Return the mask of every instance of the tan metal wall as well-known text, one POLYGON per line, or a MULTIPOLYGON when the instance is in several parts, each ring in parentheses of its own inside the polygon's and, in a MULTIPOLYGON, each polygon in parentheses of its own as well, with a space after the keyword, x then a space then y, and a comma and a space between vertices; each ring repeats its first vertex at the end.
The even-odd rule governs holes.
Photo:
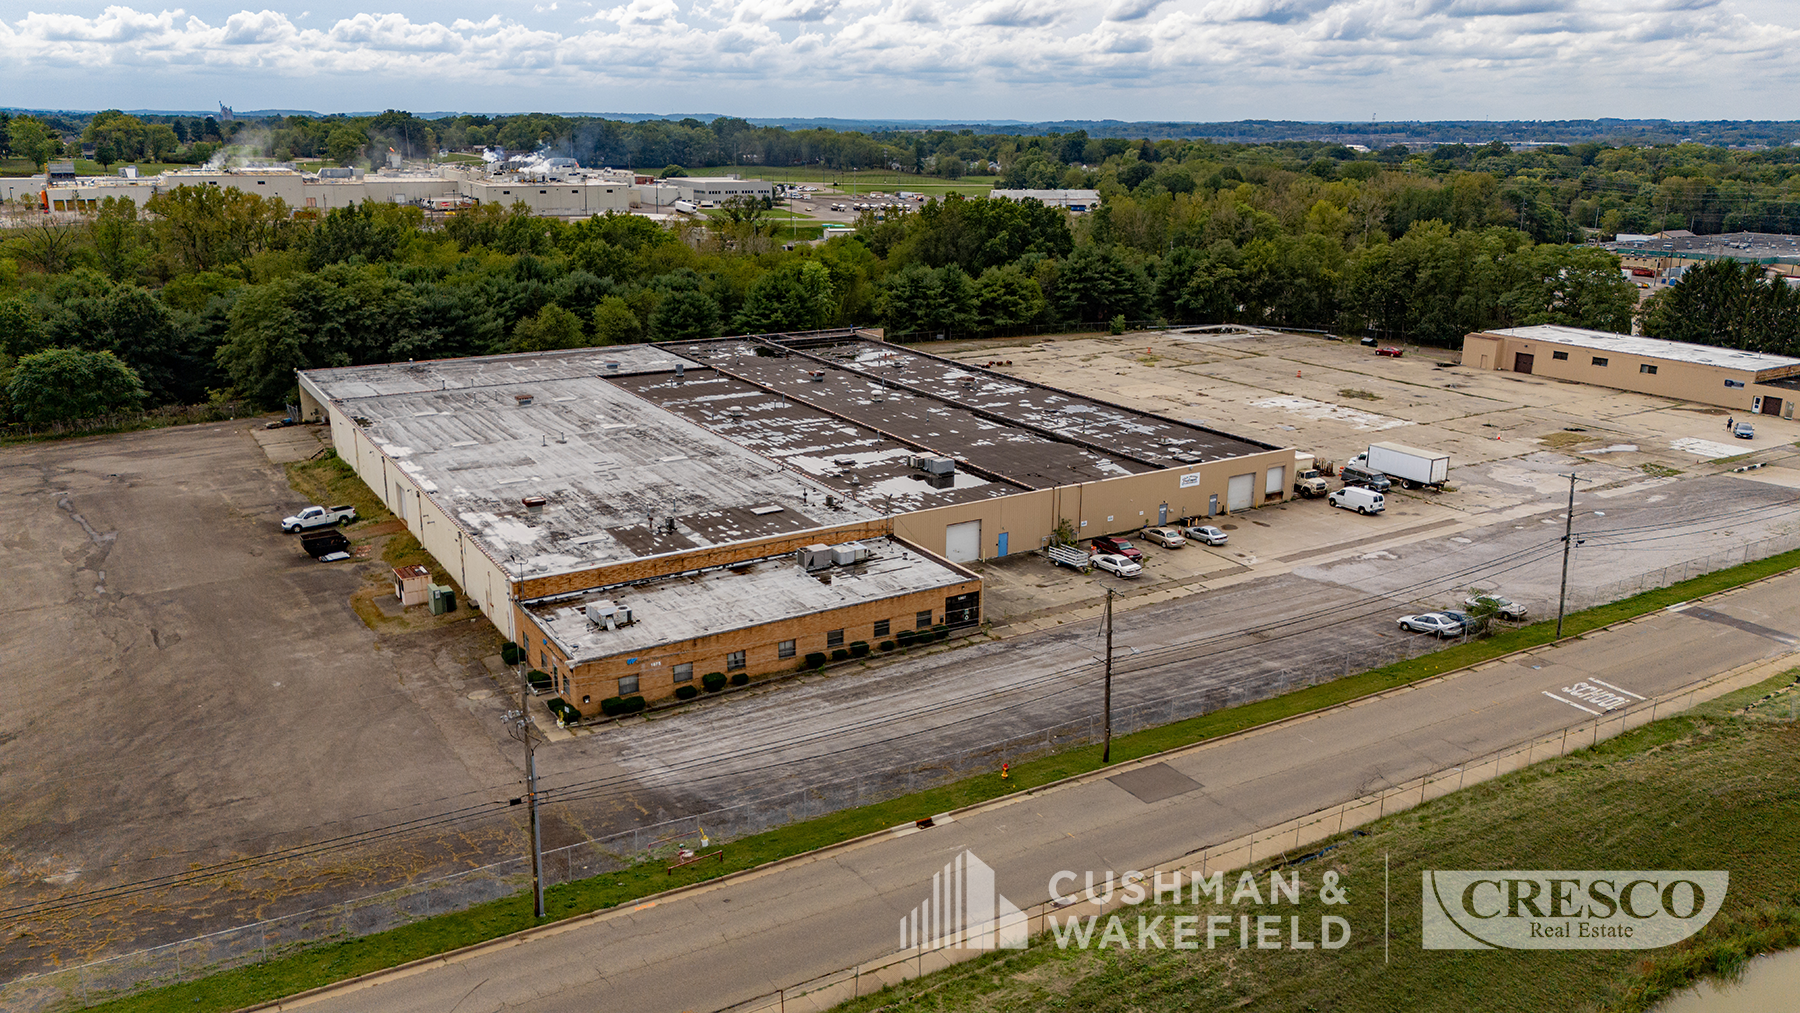
POLYGON ((1254 506, 1289 498, 1295 457, 1291 447, 1233 459, 1030 492, 896 516, 894 523, 895 535, 941 556, 946 550, 946 528, 951 525, 981 519, 981 558, 997 557, 1000 532, 1008 533, 1008 555, 1036 550, 1047 542, 1059 519, 1068 518, 1079 538, 1134 532, 1158 520, 1159 506, 1166 503, 1171 524, 1179 517, 1205 516, 1212 496, 1217 495, 1220 514, 1226 513, 1228 479, 1243 474, 1254 475, 1254 506), (1272 497, 1264 492, 1269 469, 1284 468, 1281 495, 1272 497))
POLYGON ((1465 337, 1462 365, 1513 372, 1518 353, 1533 355, 1533 375, 1748 411, 1756 392, 1749 389, 1759 377, 1756 371, 1649 357, 1542 340, 1481 333, 1465 337), (1655 367, 1655 373, 1642 372, 1640 366, 1655 367), (1743 385, 1729 388, 1724 381, 1732 380, 1743 385), (1607 360, 1604 366, 1592 362, 1597 357, 1607 360), (1566 359, 1554 358, 1559 351, 1567 355, 1566 359))

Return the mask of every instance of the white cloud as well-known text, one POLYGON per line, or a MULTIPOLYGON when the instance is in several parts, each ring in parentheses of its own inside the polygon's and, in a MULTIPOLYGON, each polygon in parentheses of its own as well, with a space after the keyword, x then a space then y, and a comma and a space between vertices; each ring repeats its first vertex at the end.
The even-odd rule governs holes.
POLYGON ((30 12, 0 24, 0 65, 8 67, 9 103, 66 105, 70 86, 107 91, 94 106, 130 104, 146 67, 171 80, 254 69, 255 80, 292 93, 274 105, 324 104, 299 95, 361 95, 334 108, 378 107, 405 86, 425 90, 437 108, 628 108, 613 99, 627 89, 654 109, 673 105, 656 95, 698 96, 712 110, 766 115, 809 107, 821 115, 1025 116, 1207 119, 1234 116, 1342 117, 1345 103, 1379 103, 1391 117, 1678 115, 1657 102, 1679 100, 1693 116, 1795 117, 1800 28, 1756 17, 1744 0, 1110 0, 1106 5, 1069 0, 626 0, 580 18, 555 0, 536 0, 539 10, 439 22, 422 7, 345 15, 323 30, 297 26, 302 15, 267 9, 204 18, 176 8, 150 12, 113 4, 90 13, 30 12), (1725 60, 1741 74, 1698 73, 1725 60))

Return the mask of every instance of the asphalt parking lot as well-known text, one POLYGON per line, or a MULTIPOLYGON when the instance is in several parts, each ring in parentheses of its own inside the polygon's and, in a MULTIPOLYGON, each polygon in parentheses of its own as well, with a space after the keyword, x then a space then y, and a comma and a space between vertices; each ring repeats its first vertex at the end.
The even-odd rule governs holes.
MULTIPOLYGON (((1569 472, 1581 475, 1576 514, 1590 527, 1605 528, 1606 511, 1661 504, 1693 521, 1693 532, 1613 553, 1608 571, 1620 579, 1753 540, 1793 533, 1792 521, 1770 520, 1742 526, 1708 520, 1736 516, 1735 504, 1785 497, 1779 490, 1800 489, 1800 422, 1759 416, 1754 440, 1731 440, 1725 431, 1726 410, 1531 376, 1463 368, 1456 350, 1410 347, 1402 358, 1380 356, 1355 342, 1273 332, 1227 334, 1171 331, 1112 336, 949 342, 925 348, 968 362, 1011 361, 998 371, 1092 394, 1139 408, 1311 452, 1321 461, 1343 462, 1373 441, 1392 440, 1450 453, 1450 484, 1444 492, 1392 490, 1385 514, 1364 518, 1300 498, 1217 520, 1231 538, 1227 546, 1164 550, 1135 538, 1148 557, 1142 577, 1091 576, 1018 561, 983 564, 987 615, 1002 626, 1028 631, 1088 616, 1107 587, 1126 595, 1127 606, 1209 591, 1367 553, 1378 563, 1385 544, 1437 539, 1455 549, 1474 530, 1524 517, 1540 527, 1547 509, 1567 502, 1569 472), (1662 488, 1713 474, 1730 480, 1711 490, 1662 488), (1766 465, 1750 473, 1731 470, 1747 462, 1766 465)), ((1519 575, 1509 593, 1542 598, 1553 591, 1538 578, 1519 575)))
MULTIPOLYGON (((1722 445, 1723 412, 1552 381, 1439 366, 1440 354, 1377 360, 1358 347, 1291 335, 1235 337, 1172 334, 952 346, 951 354, 984 362, 1003 349, 1019 374, 1344 460, 1373 438, 1448 449, 1454 468, 1449 492, 1393 492, 1385 515, 1363 517, 1300 500, 1221 519, 1229 545, 1147 551, 1145 577, 1081 576, 1029 554, 981 565, 993 641, 867 668, 853 666, 553 743, 538 754, 547 781, 609 785, 546 816, 547 847, 791 791, 816 813, 987 762, 987 745, 1092 717, 1098 603, 1108 585, 1121 592, 1119 704, 1162 720, 1263 696, 1394 656, 1422 639, 1394 631, 1395 614, 1450 604, 1477 582, 1524 601, 1540 616, 1553 603, 1567 471, 1587 477, 1575 501, 1583 530, 1638 529, 1637 537, 1594 538, 1575 556, 1574 583, 1583 588, 1797 530, 1796 423, 1759 418, 1757 440, 1722 445), (1770 466, 1735 474, 1744 459, 1770 466)), ((274 523, 303 504, 271 460, 300 460, 318 446, 316 433, 231 423, 0 449, 0 554, 13 578, 11 650, 0 656, 0 906, 246 857, 517 792, 519 748, 503 734, 492 630, 482 619, 404 634, 371 631, 348 604, 382 563, 315 564, 274 523)), ((264 868, 230 895, 148 896, 37 926, 0 946, 6 971, 135 947, 345 897, 520 849, 516 827, 504 815, 469 829, 409 835, 402 845, 264 868)))
MULTIPOLYGON (((373 561, 321 566, 278 530, 277 519, 304 505, 241 422, 9 447, 0 451, 0 556, 8 576, 7 649, 0 657, 0 907, 38 901, 317 841, 473 792, 513 789, 518 775, 483 662, 496 640, 484 619, 410 636, 377 636, 348 606, 373 561)), ((139 895, 106 907, 33 922, 30 935, 10 931, 0 949, 0 970, 12 972, 99 951, 128 949, 371 888, 495 848, 509 827, 420 837, 403 853, 375 852, 269 866, 229 887, 230 905, 206 894, 139 895)))

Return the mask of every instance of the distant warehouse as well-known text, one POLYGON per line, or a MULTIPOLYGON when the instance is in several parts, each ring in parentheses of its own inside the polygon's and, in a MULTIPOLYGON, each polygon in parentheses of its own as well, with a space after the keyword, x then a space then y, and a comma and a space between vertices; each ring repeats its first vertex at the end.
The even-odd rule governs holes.
POLYGON ((982 622, 981 578, 964 564, 1037 550, 1060 525, 1082 537, 1134 531, 1146 524, 1252 508, 1287 495, 1295 453, 844 332, 772 339, 750 337, 317 370, 300 373, 303 413, 329 419, 334 447, 504 634, 553 679, 566 702, 589 714, 614 696, 667 697, 711 673, 764 675, 798 668, 808 655, 868 652, 908 631, 970 627, 982 622))
POLYGON ((1794 399, 1800 395, 1800 359, 1724 348, 1553 325, 1538 325, 1467 334, 1461 364, 1477 368, 1531 374, 1719 406, 1742 412, 1793 417, 1794 399))
POLYGON ((1090 211, 1098 207, 1101 201, 1097 190, 1069 189, 994 189, 988 194, 991 198, 1015 200, 1034 199, 1048 206, 1065 208, 1077 212, 1090 211))

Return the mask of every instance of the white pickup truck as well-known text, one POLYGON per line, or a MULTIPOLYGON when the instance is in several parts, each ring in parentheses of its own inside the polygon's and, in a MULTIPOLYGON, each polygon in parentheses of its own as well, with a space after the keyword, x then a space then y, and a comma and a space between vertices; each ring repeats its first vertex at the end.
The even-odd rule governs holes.
POLYGON ((283 532, 290 533, 341 524, 347 524, 356 519, 356 512, 353 506, 347 505, 324 507, 314 505, 307 507, 296 515, 284 518, 281 523, 283 532))

